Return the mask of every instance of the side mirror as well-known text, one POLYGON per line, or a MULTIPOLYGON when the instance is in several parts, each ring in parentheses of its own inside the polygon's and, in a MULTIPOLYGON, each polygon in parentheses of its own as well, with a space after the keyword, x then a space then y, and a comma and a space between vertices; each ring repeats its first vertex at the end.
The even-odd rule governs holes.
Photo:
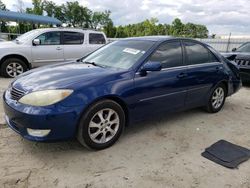
POLYGON ((238 49, 236 48, 234 48, 233 47, 232 52, 234 52, 238 49))
POLYGON ((160 71, 162 68, 162 66, 160 62, 154 61, 150 61, 146 63, 142 66, 141 70, 142 72, 153 71, 160 71))
POLYGON ((34 46, 39 45, 40 45, 40 39, 34 39, 33 41, 33 45, 36 45, 34 46))

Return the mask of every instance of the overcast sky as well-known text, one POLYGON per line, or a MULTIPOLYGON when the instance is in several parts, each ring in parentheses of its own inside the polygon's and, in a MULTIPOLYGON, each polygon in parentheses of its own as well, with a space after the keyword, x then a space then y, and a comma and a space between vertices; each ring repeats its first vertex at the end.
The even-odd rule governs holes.
MULTIPOLYGON (((136 23, 152 17, 157 17, 161 23, 171 23, 174 18, 178 17, 184 22, 190 22, 207 25, 211 35, 212 33, 221 34, 228 34, 231 32, 235 35, 243 34, 246 35, 250 35, 250 4, 249 0, 200 0, 78 0, 80 4, 86 6, 91 9, 96 11, 111 10, 111 17, 116 25, 123 25, 131 23, 136 23)), ((15 10, 15 0, 1 0, 6 4, 8 9, 15 10)), ((23 0, 26 7, 31 7, 31 0, 23 0)), ((67 1, 66 0, 52 0, 59 5, 67 1)))

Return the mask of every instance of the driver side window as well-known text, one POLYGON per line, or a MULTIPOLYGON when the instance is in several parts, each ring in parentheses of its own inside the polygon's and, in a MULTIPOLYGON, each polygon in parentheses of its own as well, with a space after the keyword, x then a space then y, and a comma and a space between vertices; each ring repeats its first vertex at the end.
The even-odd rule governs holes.
POLYGON ((60 32, 46 32, 48 33, 44 33, 37 37, 38 38, 35 38, 40 40, 40 45, 58 45, 62 42, 60 42, 61 40, 61 36, 60 32))
POLYGON ((158 48, 151 56, 149 60, 150 61, 154 61, 161 62, 162 66, 162 68, 170 68, 179 66, 183 66, 182 49, 180 41, 171 41, 173 42, 168 42, 161 45, 158 48))

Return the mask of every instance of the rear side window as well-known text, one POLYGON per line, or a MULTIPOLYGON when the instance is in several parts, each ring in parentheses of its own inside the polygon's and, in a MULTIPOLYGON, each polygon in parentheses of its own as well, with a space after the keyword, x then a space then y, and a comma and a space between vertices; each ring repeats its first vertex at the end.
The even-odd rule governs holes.
POLYGON ((67 45, 79 44, 83 44, 84 40, 84 35, 83 33, 73 32, 64 32, 63 37, 63 43, 67 45))
POLYGON ((186 50, 187 56, 187 64, 190 65, 200 64, 207 63, 218 62, 217 58, 206 48, 200 44, 194 42, 190 42, 184 41, 184 45, 186 50))
POLYGON ((183 65, 182 52, 181 43, 178 41, 173 41, 175 42, 170 42, 160 45, 160 46, 152 55, 149 60, 152 61, 157 61, 162 63, 162 68, 169 68, 173 67, 182 66, 183 65))
POLYGON ((104 38, 103 34, 94 33, 90 33, 89 36, 89 44, 105 44, 106 43, 105 36, 104 38))

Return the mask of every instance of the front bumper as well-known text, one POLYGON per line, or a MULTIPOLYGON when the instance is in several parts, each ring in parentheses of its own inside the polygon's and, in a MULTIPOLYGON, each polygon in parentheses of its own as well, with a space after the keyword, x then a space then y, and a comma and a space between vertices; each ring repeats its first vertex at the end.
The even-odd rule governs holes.
POLYGON ((250 82, 250 68, 240 68, 240 75, 243 82, 250 82))
POLYGON ((78 122, 82 109, 80 106, 70 107, 65 107, 59 104, 55 105, 51 105, 50 107, 35 107, 21 104, 11 99, 6 99, 5 94, 4 95, 4 106, 5 118, 7 123, 9 127, 26 139, 34 141, 53 141, 69 139, 74 137, 77 129, 78 122), (49 134, 43 137, 31 136, 27 130, 28 128, 36 130, 36 129, 43 130, 50 130, 49 134))

